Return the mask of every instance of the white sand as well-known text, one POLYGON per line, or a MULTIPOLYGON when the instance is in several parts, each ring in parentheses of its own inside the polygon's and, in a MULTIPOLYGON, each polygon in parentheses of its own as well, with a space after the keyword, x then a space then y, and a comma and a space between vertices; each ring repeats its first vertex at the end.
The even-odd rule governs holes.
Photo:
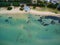
POLYGON ((19 7, 16 8, 11 10, 10 11, 5 8, 0 9, 0 14, 17 14, 15 13, 20 14, 27 14, 28 13, 32 14, 44 16, 47 15, 55 16, 59 16, 60 18, 60 14, 56 14, 51 12, 44 12, 33 10, 32 9, 28 12, 22 11, 19 10, 19 7))

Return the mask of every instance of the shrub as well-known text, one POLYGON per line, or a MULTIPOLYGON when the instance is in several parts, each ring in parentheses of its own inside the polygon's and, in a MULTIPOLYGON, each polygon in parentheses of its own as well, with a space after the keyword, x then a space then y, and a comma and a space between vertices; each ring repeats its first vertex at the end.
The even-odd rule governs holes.
POLYGON ((54 11, 55 14, 58 14, 58 12, 56 8, 54 11))
POLYGON ((33 7, 34 10, 36 8, 36 4, 34 4, 33 7))
POLYGON ((58 3, 55 4, 51 3, 47 6, 50 8, 56 9, 58 4, 58 3))
POLYGON ((60 7, 58 9, 60 12, 60 7))
POLYGON ((39 1, 37 4, 37 6, 41 7, 45 7, 45 3, 43 1, 39 1))
POLYGON ((60 11, 60 7, 56 8, 60 11))
POLYGON ((59 4, 60 3, 56 3, 55 6, 56 9, 57 7, 59 4))
POLYGON ((24 6, 22 3, 21 7, 23 8, 24 6))
POLYGON ((56 14, 59 12, 55 11, 55 15, 56 14))
POLYGON ((12 10, 12 7, 8 7, 7 10, 12 10))
POLYGON ((57 7, 57 11, 58 9, 60 12, 60 5, 58 5, 57 7))
POLYGON ((53 3, 49 3, 47 7, 52 8, 53 7, 53 3))
POLYGON ((23 11, 25 9, 21 7, 20 10, 23 11))
POLYGON ((19 2, 13 2, 13 6, 20 6, 19 2))
POLYGON ((33 6, 33 9, 36 9, 36 6, 33 6))
POLYGON ((24 9, 24 5, 22 3, 20 10, 23 11, 24 9))
POLYGON ((0 7, 5 7, 10 6, 10 2, 0 2, 0 7))

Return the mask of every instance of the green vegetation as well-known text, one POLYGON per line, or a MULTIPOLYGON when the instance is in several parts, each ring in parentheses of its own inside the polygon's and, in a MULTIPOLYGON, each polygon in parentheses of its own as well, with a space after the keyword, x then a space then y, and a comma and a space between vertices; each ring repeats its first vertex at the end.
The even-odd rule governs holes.
POLYGON ((22 12, 24 8, 21 7, 20 9, 22 12))
POLYGON ((33 9, 36 9, 36 4, 33 4, 33 9))
POLYGON ((49 3, 48 6, 50 8, 56 9, 56 8, 59 4, 58 3, 54 4, 53 3, 49 3))
POLYGON ((13 6, 20 6, 19 2, 13 2, 13 6))
POLYGON ((60 10, 56 7, 60 4, 58 3, 54 4, 50 2, 42 1, 38 1, 37 6, 41 8, 40 10, 43 11, 50 11, 56 13, 56 14, 60 12, 60 10))
MULTIPOLYGON (((51 10, 51 9, 55 11, 51 11, 54 12, 55 12, 55 13, 60 11, 60 7, 58 8, 56 7, 60 4, 58 3, 54 4, 50 2, 45 1, 41 1, 39 0, 37 4, 31 4, 33 3, 29 0, 24 0, 26 1, 22 0, 18 0, 20 1, 8 2, 0 2, 0 7, 7 7, 11 6, 11 4, 14 6, 20 6, 20 5, 22 2, 28 5, 29 6, 33 6, 33 9, 36 9, 36 7, 39 7, 43 9, 40 11, 49 10, 47 9, 51 10), (55 8, 56 9, 58 10, 56 12, 55 8)), ((21 7, 20 10, 23 10, 23 7, 21 7)), ((10 7, 9 9, 11 9, 10 7)))
POLYGON ((20 10, 23 11, 24 7, 24 5, 21 5, 21 6, 20 10))
POLYGON ((38 1, 37 6, 41 7, 45 7, 45 5, 43 1, 38 1))
POLYGON ((10 2, 0 2, 0 7, 5 7, 10 6, 10 2))
POLYGON ((9 6, 7 9, 8 10, 12 10, 12 7, 9 6))

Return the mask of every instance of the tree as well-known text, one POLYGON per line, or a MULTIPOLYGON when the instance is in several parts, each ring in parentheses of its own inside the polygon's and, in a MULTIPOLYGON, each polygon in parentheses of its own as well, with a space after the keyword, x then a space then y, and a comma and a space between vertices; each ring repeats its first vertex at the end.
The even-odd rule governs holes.
POLYGON ((33 8, 34 10, 36 7, 36 1, 34 1, 33 8))
POLYGON ((37 6, 38 5, 40 7, 45 7, 45 5, 44 1, 38 0, 37 6))

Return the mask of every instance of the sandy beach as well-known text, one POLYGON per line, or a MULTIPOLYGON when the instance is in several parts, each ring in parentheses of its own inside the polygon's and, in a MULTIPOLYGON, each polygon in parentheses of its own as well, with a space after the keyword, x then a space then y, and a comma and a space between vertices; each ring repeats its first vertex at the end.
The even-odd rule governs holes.
POLYGON ((60 17, 60 14, 56 14, 52 12, 45 12, 37 11, 32 9, 28 12, 22 11, 19 10, 19 7, 16 8, 11 10, 8 10, 5 8, 0 9, 0 14, 28 14, 28 13, 36 15, 46 16, 50 15, 48 16, 56 16, 60 17))

